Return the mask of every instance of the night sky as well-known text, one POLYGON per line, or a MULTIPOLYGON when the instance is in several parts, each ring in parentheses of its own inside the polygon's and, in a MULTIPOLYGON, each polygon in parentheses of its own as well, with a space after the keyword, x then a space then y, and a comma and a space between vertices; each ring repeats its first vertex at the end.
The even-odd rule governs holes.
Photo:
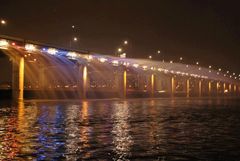
POLYGON ((228 1, 212 0, 177 0, 173 1, 169 0, 60 0, 1 0, 0 11, 0 18, 7 19, 8 25, 0 28, 2 34, 53 44, 64 47, 68 47, 70 39, 73 35, 79 38, 79 42, 73 46, 76 48, 85 49, 105 54, 113 54, 126 38, 130 42, 126 50, 128 57, 145 58, 152 54, 153 59, 179 61, 179 57, 183 57, 185 63, 194 63, 198 61, 204 66, 212 65, 213 67, 240 73, 240 30, 240 13, 238 3, 232 0, 228 1), (74 32, 71 28, 72 24, 77 28, 74 32), (156 51, 161 49, 161 54, 157 56, 156 51))

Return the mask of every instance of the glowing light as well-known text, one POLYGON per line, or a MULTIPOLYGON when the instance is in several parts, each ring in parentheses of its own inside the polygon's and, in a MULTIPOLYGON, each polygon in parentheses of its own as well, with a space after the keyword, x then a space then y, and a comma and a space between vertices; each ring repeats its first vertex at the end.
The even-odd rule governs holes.
POLYGON ((126 62, 124 62, 123 65, 125 66, 129 66, 130 63, 126 62))
POLYGON ((118 52, 122 52, 122 48, 118 48, 118 52))
POLYGON ((17 44, 14 42, 10 43, 14 46, 17 44))
POLYGON ((56 54, 58 51, 57 50, 53 48, 49 48, 47 51, 48 53, 52 55, 56 55, 56 54))
POLYGON ((209 68, 210 69, 213 67, 210 65, 209 68))
POLYGON ((183 59, 181 56, 180 58, 181 62, 183 59))
POLYGON ((220 71, 221 71, 221 68, 217 69, 220 71))
POLYGON ((78 55, 76 54, 78 53, 72 52, 68 52, 67 54, 67 58, 68 57, 71 59, 76 59, 78 55))
POLYGON ((138 68, 139 66, 139 64, 133 64, 133 67, 138 68))
POLYGON ((73 30, 75 27, 73 24, 72 26, 73 30))
POLYGON ((35 51, 36 49, 35 45, 31 44, 26 44, 25 47, 26 50, 29 51, 35 51))
POLYGON ((147 58, 152 59, 152 56, 151 55, 147 58))
POLYGON ((79 38, 75 37, 74 36, 73 41, 77 42, 75 41, 78 41, 78 39, 79 38))
POLYGON ((124 44, 127 45, 128 43, 127 39, 126 41, 125 39, 124 44))
POLYGON ((159 50, 156 52, 159 54, 162 52, 159 50))
POLYGON ((6 24, 6 21, 5 20, 1 20, 1 24, 4 25, 6 24))
POLYGON ((173 61, 170 61, 170 63, 173 63, 173 61))
POLYGON ((199 65, 199 62, 196 62, 196 65, 199 65))
POLYGON ((99 58, 99 61, 102 63, 106 62, 108 60, 105 58, 99 58))
POLYGON ((142 66, 143 70, 145 70, 149 67, 146 66, 142 66))
POLYGON ((155 67, 151 67, 151 70, 155 70, 155 67))
POLYGON ((235 73, 232 74, 235 75, 235 73))
POLYGON ((189 66, 190 65, 186 65, 187 69, 189 66))
POLYGON ((7 40, 3 39, 1 40, 0 41, 0 47, 7 47, 9 44, 7 40))
POLYGON ((211 73, 211 70, 209 70, 209 73, 211 73))
POLYGON ((90 60, 94 59, 93 58, 93 56, 92 55, 88 55, 87 59, 90 60))
POLYGON ((226 72, 229 73, 229 71, 226 72))
POLYGON ((118 66, 119 62, 117 60, 113 60, 112 63, 114 66, 118 66))
POLYGON ((201 70, 201 67, 199 67, 199 70, 201 70))
POLYGON ((126 58, 126 53, 122 53, 124 54, 120 54, 121 59, 122 58, 126 58))

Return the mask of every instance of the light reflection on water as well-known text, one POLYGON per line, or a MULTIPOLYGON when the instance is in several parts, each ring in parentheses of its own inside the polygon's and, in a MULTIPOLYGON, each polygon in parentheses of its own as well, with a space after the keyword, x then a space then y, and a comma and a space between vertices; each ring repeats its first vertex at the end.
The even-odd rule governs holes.
POLYGON ((79 102, 77 101, 37 101, 20 102, 16 105, 9 102, 0 102, 0 160, 88 160, 231 160, 240 160, 240 104, 239 100, 219 99, 205 99, 201 100, 187 99, 179 99, 175 100, 163 99, 146 100, 135 99, 131 100, 110 100, 88 101, 79 102))

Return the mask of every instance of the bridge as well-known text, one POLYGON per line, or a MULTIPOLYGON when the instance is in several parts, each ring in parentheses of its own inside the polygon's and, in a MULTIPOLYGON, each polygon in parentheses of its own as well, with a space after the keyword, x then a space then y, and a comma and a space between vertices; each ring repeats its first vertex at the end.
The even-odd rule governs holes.
POLYGON ((80 51, 62 48, 51 45, 47 45, 31 41, 4 36, 0 36, 0 52, 9 58, 12 65, 12 77, 11 84, 7 86, 5 90, 11 90, 12 98, 16 100, 22 100, 26 97, 48 98, 52 97, 61 98, 94 98, 117 97, 121 98, 140 97, 195 97, 240 96, 240 86, 239 77, 224 73, 221 71, 196 65, 192 65, 170 62, 165 62, 142 59, 137 59, 123 58, 100 54, 88 51, 80 51))

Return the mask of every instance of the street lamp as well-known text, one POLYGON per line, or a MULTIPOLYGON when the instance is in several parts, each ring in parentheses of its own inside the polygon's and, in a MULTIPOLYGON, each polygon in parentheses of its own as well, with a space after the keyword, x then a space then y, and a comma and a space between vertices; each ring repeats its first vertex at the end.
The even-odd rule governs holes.
POLYGON ((118 48, 118 52, 122 52, 122 48, 118 48))
POLYGON ((2 19, 1 22, 2 25, 6 25, 7 22, 6 21, 2 19))
POLYGON ((77 36, 76 38, 75 36, 73 39, 74 42, 77 42, 78 40, 77 36))

